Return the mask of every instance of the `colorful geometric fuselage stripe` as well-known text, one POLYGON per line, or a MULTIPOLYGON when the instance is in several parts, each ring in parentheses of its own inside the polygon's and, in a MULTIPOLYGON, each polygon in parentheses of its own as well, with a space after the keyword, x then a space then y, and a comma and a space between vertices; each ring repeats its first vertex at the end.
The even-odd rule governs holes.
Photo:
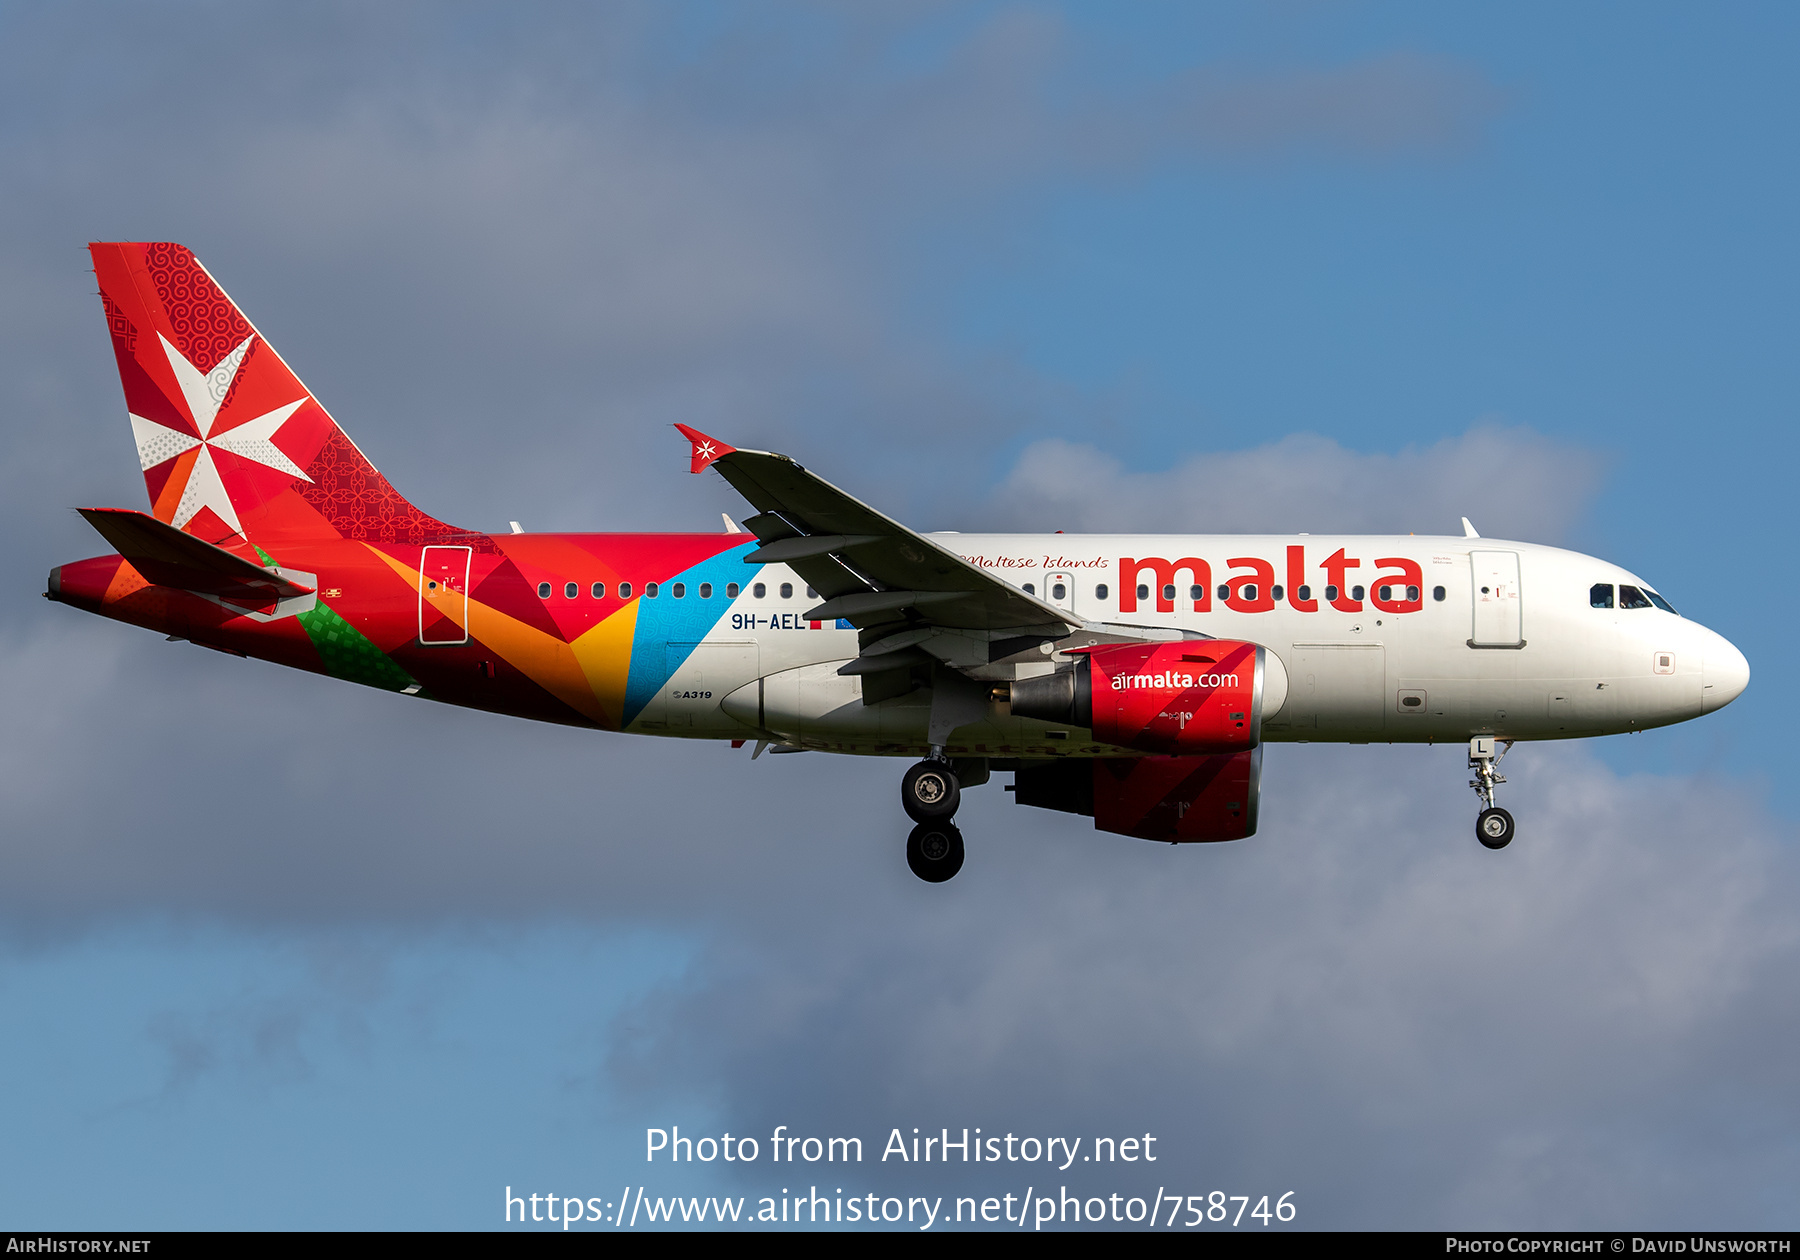
POLYGON ((418 510, 391 487, 188 250, 178 244, 131 242, 89 246, 152 511, 158 519, 257 564, 301 575, 318 593, 279 607, 248 607, 170 586, 152 586, 116 554, 60 567, 61 598, 111 617, 221 648, 392 690, 534 718, 621 729, 641 712, 684 659, 679 645, 700 642, 730 610, 726 589, 756 576, 741 556, 756 542, 744 535, 501 535, 458 529, 418 510))
POLYGON ((479 547, 460 534, 452 560, 466 564, 466 589, 435 600, 421 571, 427 548, 342 539, 257 547, 284 570, 316 576, 318 594, 288 616, 147 582, 116 554, 62 566, 59 572, 60 598, 90 611, 211 646, 378 687, 520 716, 617 730, 628 726, 679 667, 692 645, 712 636, 733 605, 727 594, 757 576, 742 558, 756 543, 742 535, 586 535, 481 535, 479 547))

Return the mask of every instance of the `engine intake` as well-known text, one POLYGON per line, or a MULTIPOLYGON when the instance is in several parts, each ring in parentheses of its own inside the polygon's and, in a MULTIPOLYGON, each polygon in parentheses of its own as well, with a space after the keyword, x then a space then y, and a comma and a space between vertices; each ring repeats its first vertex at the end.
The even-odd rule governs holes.
POLYGON ((1286 702, 1287 678, 1279 659, 1259 645, 1243 641, 1203 640, 1172 643, 1115 645, 1076 650, 1081 656, 1048 675, 1016 681, 1011 688, 1013 716, 1091 729, 1096 741, 1148 752, 1174 755, 1228 753, 1257 747, 1264 714, 1272 715, 1286 702))

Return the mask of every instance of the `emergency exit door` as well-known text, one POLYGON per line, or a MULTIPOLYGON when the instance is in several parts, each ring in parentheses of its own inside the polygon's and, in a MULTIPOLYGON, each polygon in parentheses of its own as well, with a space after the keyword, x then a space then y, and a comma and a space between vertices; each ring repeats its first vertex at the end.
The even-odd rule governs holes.
POLYGON ((457 546, 428 546, 423 549, 420 572, 419 597, 419 638, 422 645, 453 645, 468 643, 467 620, 468 579, 472 555, 472 548, 457 546))
POLYGON ((1471 647, 1517 648, 1523 646, 1518 553, 1509 551, 1473 551, 1470 556, 1471 562, 1473 613, 1472 633, 1469 642, 1471 647))

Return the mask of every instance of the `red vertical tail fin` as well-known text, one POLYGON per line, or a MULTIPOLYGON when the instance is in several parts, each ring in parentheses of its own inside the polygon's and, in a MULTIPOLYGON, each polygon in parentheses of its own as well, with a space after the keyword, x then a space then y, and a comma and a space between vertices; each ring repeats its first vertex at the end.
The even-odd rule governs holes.
POLYGON ((90 243, 90 247, 153 514, 161 520, 213 543, 335 537, 420 544, 460 532, 412 507, 378 472, 190 252, 178 243, 90 243))

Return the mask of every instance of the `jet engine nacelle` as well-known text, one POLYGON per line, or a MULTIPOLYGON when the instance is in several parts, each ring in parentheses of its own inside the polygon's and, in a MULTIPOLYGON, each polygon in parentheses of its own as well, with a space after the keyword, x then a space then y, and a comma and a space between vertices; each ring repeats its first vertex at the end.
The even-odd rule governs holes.
POLYGON ((1214 639, 1151 644, 1124 644, 1075 650, 1078 659, 1046 676, 1019 680, 1011 686, 1012 716, 1089 728, 1096 741, 1147 752, 1174 755, 1233 753, 1258 746, 1264 713, 1272 715, 1285 703, 1289 681, 1279 658, 1253 642, 1214 639))

